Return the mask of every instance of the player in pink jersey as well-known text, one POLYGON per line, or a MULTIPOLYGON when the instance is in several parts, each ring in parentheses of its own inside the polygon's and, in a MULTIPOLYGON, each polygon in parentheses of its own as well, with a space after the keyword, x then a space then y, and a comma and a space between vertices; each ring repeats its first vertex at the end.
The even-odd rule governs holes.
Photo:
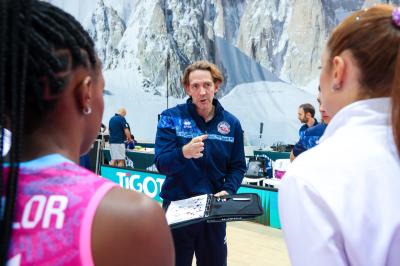
POLYGON ((94 50, 93 41, 79 23, 70 15, 48 3, 32 0, 1 0, 0 5, 0 133, 7 127, 12 133, 12 146, 7 158, 2 154, 3 139, 0 134, 0 247, 1 264, 18 265, 174 265, 174 253, 170 232, 163 212, 159 205, 145 195, 125 190, 77 165, 80 155, 88 151, 96 136, 100 126, 104 107, 103 96, 104 83, 100 62, 94 50))

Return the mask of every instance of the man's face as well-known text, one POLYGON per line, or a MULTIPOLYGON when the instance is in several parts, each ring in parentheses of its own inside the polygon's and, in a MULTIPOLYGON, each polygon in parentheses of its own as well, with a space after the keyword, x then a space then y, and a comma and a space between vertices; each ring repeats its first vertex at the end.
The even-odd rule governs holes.
POLYGON ((212 77, 210 72, 206 70, 195 70, 189 74, 189 85, 185 86, 185 89, 188 95, 192 97, 193 103, 195 105, 198 112, 209 112, 212 108, 212 103, 214 96, 218 89, 219 84, 215 84, 212 77))
POLYGON ((298 111, 298 119, 299 119, 301 123, 307 123, 307 119, 308 120, 305 113, 303 108, 299 108, 298 111))

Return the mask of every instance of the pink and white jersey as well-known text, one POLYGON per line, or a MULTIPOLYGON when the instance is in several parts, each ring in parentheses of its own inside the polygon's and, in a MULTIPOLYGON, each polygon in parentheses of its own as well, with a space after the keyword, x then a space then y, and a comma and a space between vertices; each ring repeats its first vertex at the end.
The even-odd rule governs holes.
POLYGON ((17 198, 11 243, 8 255, 8 265, 94 265, 91 251, 91 228, 95 212, 100 202, 107 192, 116 185, 79 166, 71 161, 57 154, 52 154, 21 164, 19 177, 17 198))

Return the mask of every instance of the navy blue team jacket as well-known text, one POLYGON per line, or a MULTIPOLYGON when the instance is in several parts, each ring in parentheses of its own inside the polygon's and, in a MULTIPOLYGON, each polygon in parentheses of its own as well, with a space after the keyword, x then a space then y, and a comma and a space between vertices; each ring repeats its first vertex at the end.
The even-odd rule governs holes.
POLYGON ((320 137, 322 136, 327 126, 325 123, 321 122, 314 126, 306 129, 303 134, 303 135, 299 140, 294 146, 293 151, 294 156, 298 156, 299 155, 303 152, 317 145, 319 142, 320 137))
POLYGON ((236 193, 241 184, 246 169, 243 140, 243 132, 239 120, 231 114, 223 109, 218 100, 214 99, 215 113, 214 118, 206 123, 204 119, 198 115, 190 97, 185 104, 181 104, 166 110, 161 114, 157 129, 155 145, 155 163, 159 172, 166 175, 166 179, 162 187, 160 195, 166 201, 178 200, 202 194, 216 193, 222 190, 226 190, 230 194, 236 193), (197 159, 185 159, 181 148, 195 137, 208 133, 208 138, 204 141, 205 145, 202 158, 197 159))

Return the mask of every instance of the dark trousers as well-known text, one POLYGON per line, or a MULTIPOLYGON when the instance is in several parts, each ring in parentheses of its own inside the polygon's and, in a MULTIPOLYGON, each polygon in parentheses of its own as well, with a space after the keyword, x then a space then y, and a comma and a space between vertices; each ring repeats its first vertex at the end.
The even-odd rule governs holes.
POLYGON ((198 266, 223 266, 227 265, 227 256, 226 233, 226 223, 210 223, 202 222, 171 230, 172 232, 175 248, 176 266, 191 266, 194 253, 196 256, 196 261, 198 266))

